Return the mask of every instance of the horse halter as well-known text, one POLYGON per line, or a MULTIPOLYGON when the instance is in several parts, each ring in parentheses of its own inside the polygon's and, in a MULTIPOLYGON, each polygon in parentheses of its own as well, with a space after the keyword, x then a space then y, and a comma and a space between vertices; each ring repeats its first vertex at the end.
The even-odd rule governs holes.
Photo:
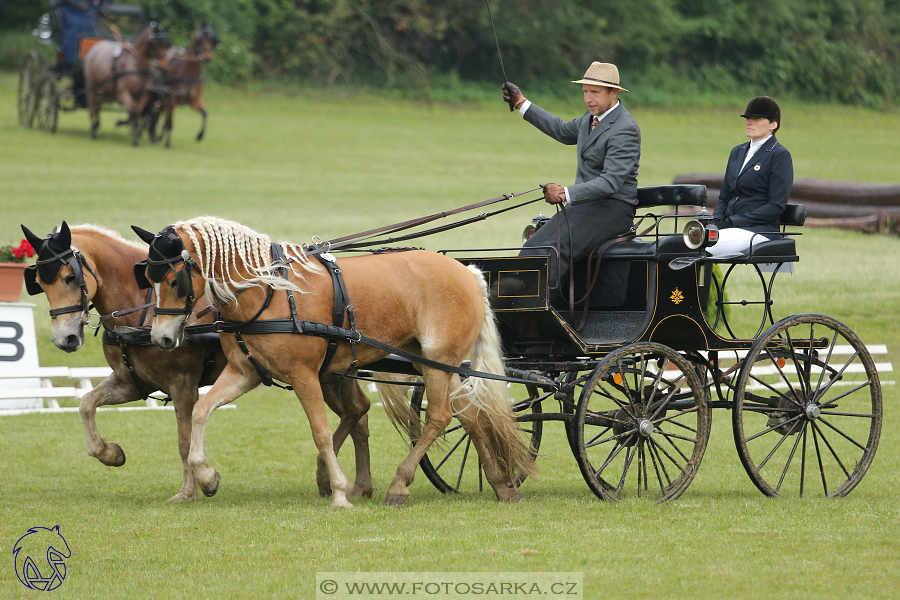
POLYGON ((82 254, 73 245, 59 254, 49 247, 50 235, 43 242, 38 253, 38 258, 35 264, 25 268, 24 276, 27 292, 31 295, 37 295, 44 292, 37 280, 40 267, 57 262, 61 263, 56 269, 56 275, 49 281, 44 283, 51 283, 56 280, 62 267, 69 264, 72 268, 76 283, 81 291, 81 303, 50 310, 49 313, 52 318, 62 314, 81 312, 83 321, 87 322, 89 318, 90 305, 88 297, 88 291, 84 275, 84 268, 91 274, 99 285, 99 280, 96 274, 87 263, 82 254), (44 259, 40 257, 50 255, 44 259))
POLYGON ((139 288, 144 289, 151 287, 151 280, 156 283, 161 282, 165 275, 165 270, 156 269, 157 275, 150 275, 150 268, 163 266, 175 273, 177 298, 186 298, 186 306, 182 309, 154 307, 154 315, 184 315, 186 320, 193 311, 195 297, 192 281, 194 276, 193 271, 201 272, 199 266, 184 248, 183 243, 171 226, 155 235, 150 244, 150 251, 146 260, 136 263, 134 267, 134 272, 139 288), (172 251, 176 252, 180 249, 179 253, 169 256, 156 246, 159 241, 164 241, 172 251), (174 269, 176 263, 184 263, 184 267, 180 270, 174 269), (154 253, 161 258, 156 259, 150 258, 154 253))

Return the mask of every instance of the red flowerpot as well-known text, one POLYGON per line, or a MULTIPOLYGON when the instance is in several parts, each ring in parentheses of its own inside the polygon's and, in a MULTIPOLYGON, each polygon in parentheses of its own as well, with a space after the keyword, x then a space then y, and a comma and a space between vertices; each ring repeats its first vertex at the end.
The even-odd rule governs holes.
POLYGON ((0 263, 0 301, 11 302, 19 302, 24 281, 24 270, 28 265, 25 263, 0 263))

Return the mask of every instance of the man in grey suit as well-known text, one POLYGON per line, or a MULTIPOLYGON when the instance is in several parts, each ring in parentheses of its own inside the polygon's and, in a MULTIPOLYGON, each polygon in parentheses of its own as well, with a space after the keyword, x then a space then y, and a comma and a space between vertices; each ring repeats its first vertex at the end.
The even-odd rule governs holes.
POLYGON ((519 256, 534 256, 550 254, 546 248, 551 246, 559 249, 558 267, 551 254, 550 266, 550 284, 556 289, 554 298, 560 294, 557 283, 566 281, 571 263, 583 258, 603 243, 618 235, 626 233, 632 227, 637 201, 637 180, 640 156, 640 130, 635 120, 618 99, 619 92, 629 92, 621 86, 617 68, 614 64, 593 62, 582 79, 572 82, 582 85, 587 112, 572 121, 565 121, 528 101, 514 84, 507 82, 502 86, 504 100, 526 120, 547 135, 566 145, 576 145, 578 159, 574 184, 566 186, 550 183, 543 186, 546 203, 560 206, 559 211, 525 243, 519 256))

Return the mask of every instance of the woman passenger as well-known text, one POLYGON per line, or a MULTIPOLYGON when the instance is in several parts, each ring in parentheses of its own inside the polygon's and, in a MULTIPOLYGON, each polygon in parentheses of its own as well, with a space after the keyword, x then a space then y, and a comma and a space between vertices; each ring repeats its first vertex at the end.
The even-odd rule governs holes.
POLYGON ((784 211, 792 189, 793 175, 792 159, 788 150, 780 144, 774 135, 781 125, 781 111, 777 103, 766 95, 750 100, 742 117, 746 119, 746 134, 751 142, 738 145, 732 150, 728 160, 724 180, 714 212, 714 223, 721 230, 718 243, 706 249, 714 256, 737 252, 746 253, 752 244, 764 242, 775 236, 757 235, 761 233, 778 233, 781 215, 784 211))

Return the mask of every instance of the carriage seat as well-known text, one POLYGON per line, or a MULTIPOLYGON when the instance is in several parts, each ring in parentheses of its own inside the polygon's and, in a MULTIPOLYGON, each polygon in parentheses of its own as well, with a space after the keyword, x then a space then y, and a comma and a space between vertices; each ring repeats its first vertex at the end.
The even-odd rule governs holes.
MULTIPOLYGON (((615 243, 608 247, 603 254, 595 285, 589 301, 592 308, 613 307, 631 303, 628 287, 632 272, 641 267, 632 263, 636 261, 649 261, 668 262, 676 258, 696 256, 698 251, 690 249, 685 245, 681 234, 672 234, 649 240, 634 239, 615 243)), ((648 207, 664 205, 689 206, 702 206, 706 197, 706 187, 701 185, 640 187, 638 191, 639 206, 648 207)), ((746 264, 799 262, 794 238, 783 237, 754 243, 746 256, 719 262, 746 264)), ((804 224, 806 216, 806 205, 789 203, 780 220, 782 227, 798 227, 804 224)), ((583 295, 585 276, 587 272, 586 261, 580 261, 574 265, 575 285, 578 296, 583 295)), ((595 264, 600 247, 592 252, 591 265, 595 264)))

